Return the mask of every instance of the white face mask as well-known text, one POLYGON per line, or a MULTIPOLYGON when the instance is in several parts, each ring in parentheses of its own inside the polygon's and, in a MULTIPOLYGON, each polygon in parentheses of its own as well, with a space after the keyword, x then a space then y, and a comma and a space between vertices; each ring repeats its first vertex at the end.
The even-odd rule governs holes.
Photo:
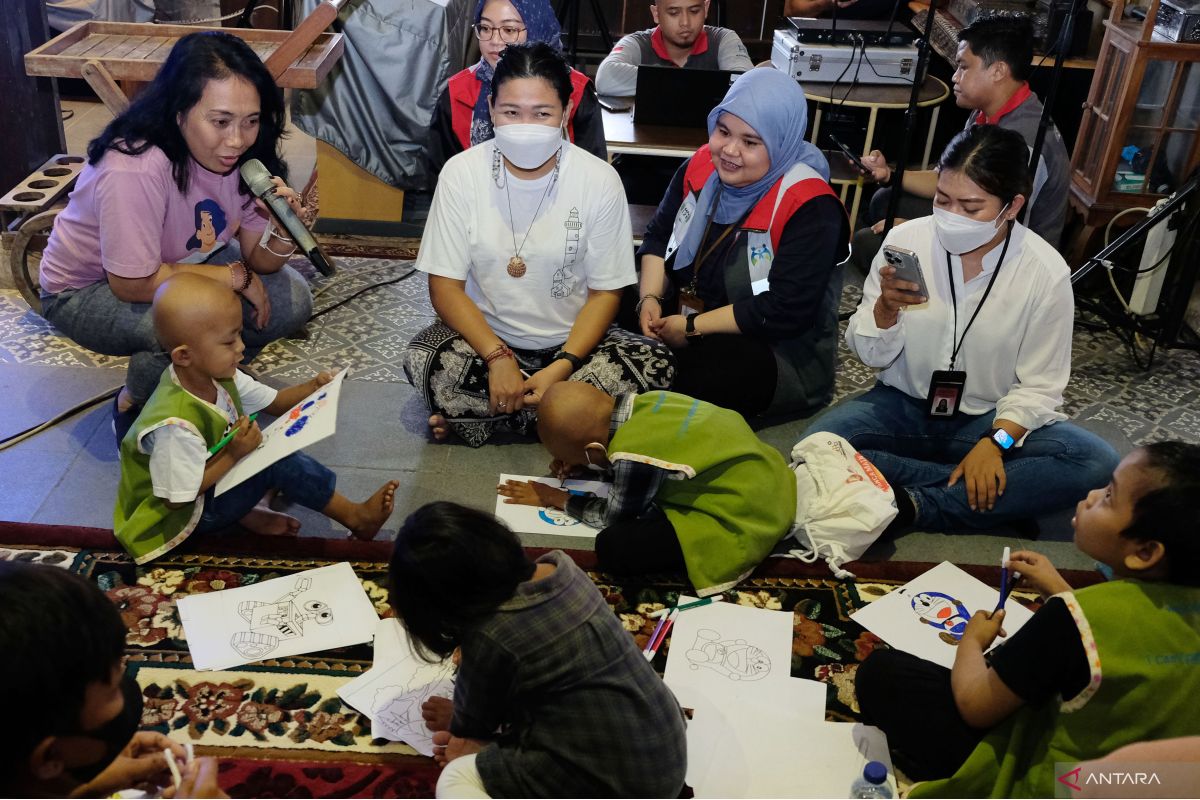
POLYGON ((494 126, 495 143, 502 155, 518 168, 532 170, 544 165, 561 147, 563 139, 562 128, 536 124, 515 123, 494 126))
POLYGON ((933 211, 935 226, 941 246, 951 254, 959 255, 975 250, 992 240, 996 235, 999 228, 997 224, 1007 209, 1007 204, 993 220, 974 220, 941 208, 935 205, 933 211))

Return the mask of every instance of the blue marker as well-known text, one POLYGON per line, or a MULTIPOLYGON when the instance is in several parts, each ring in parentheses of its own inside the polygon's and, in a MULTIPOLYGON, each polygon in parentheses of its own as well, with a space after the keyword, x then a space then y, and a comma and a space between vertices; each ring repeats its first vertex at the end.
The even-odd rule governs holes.
POLYGON ((1010 579, 1009 560, 1010 562, 1010 548, 1006 546, 1003 550, 1001 565, 1001 583, 999 601, 992 615, 1001 610, 1002 610, 1011 591, 1014 580, 1010 579))

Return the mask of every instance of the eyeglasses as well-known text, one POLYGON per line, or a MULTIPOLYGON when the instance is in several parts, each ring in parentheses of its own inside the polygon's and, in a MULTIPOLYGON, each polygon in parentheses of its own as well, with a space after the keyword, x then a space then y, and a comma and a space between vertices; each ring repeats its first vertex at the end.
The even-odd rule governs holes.
POLYGON ((517 42, 521 33, 525 32, 528 29, 509 26, 494 27, 487 24, 480 23, 472 26, 478 39, 482 41, 488 41, 494 39, 494 34, 499 33, 502 42, 512 44, 517 42))

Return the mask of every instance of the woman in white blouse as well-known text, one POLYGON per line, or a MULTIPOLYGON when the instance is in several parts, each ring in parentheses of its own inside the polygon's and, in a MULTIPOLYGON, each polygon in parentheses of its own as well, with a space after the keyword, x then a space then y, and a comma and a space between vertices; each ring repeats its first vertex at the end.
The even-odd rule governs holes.
POLYGON ((451 158, 441 172, 415 266, 429 275, 430 300, 440 320, 417 335, 407 349, 404 369, 430 409, 429 425, 436 440, 452 431, 472 447, 483 444, 498 428, 519 433, 532 432, 541 395, 555 382, 580 379, 613 395, 668 388, 675 374, 674 360, 666 344, 613 327, 623 288, 636 281, 629 213, 621 181, 610 164, 573 145, 562 134, 571 112, 571 70, 560 54, 546 44, 509 45, 503 52, 492 77, 490 104, 495 137, 451 158))
POLYGON ((895 488, 899 513, 895 527, 911 525, 925 530, 980 529, 1069 507, 1095 488, 1106 484, 1119 456, 1100 438, 1068 422, 1060 409, 1069 377, 1074 307, 1068 266, 1053 247, 1016 220, 1031 190, 1026 143, 1017 133, 979 124, 955 136, 941 157, 933 215, 896 226, 883 244, 914 253, 925 286, 899 279, 882 250, 874 262, 863 289, 863 298, 846 331, 846 342, 863 363, 877 370, 878 384, 865 394, 842 403, 817 420, 809 431, 838 432, 873 462, 895 488))

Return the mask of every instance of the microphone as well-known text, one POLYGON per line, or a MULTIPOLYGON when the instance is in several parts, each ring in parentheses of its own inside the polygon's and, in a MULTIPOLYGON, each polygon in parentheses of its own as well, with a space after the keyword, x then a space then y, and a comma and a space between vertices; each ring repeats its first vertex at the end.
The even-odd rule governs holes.
POLYGON ((325 257, 311 233, 295 214, 285 198, 277 196, 271 174, 259 159, 250 159, 241 166, 240 173, 251 192, 267 204, 301 250, 323 276, 332 276, 335 271, 334 267, 325 257))

